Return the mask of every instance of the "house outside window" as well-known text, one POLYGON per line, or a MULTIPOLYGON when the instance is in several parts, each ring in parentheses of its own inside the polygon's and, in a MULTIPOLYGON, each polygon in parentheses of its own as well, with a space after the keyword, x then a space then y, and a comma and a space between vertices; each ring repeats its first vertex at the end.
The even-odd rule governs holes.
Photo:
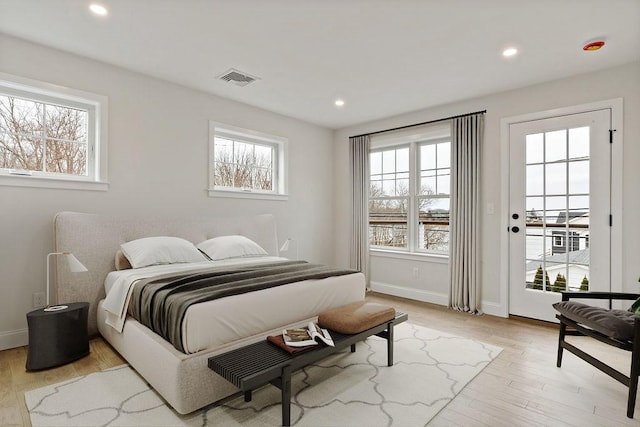
POLYGON ((226 197, 255 198, 266 198, 280 200, 286 199, 286 180, 287 140, 284 138, 222 124, 211 122, 210 127, 209 191, 209 196, 226 197))
POLYGON ((404 134, 373 136, 370 154, 369 239, 371 248, 427 254, 448 255, 449 249, 449 229, 451 154, 450 126, 437 125, 404 134))
POLYGON ((0 73, 0 185, 106 190, 106 152, 107 100, 102 96, 0 73))

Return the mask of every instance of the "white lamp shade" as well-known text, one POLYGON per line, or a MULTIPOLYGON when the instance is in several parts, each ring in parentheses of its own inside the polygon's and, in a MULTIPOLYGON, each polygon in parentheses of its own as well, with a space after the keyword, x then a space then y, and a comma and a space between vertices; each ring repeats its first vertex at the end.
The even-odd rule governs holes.
POLYGON ((46 280, 47 284, 46 293, 46 304, 48 308, 50 304, 50 259, 52 256, 59 255, 63 257, 66 262, 68 267, 71 272, 76 273, 89 271, 72 253, 68 252, 54 252, 48 254, 46 260, 47 271, 46 272, 46 280))
POLYGON ((286 240, 280 249, 281 252, 288 252, 290 248, 291 241, 295 241, 296 259, 295 257, 296 261, 299 257, 298 250, 298 243, 297 239, 291 238, 287 238, 286 240))
POLYGON ((68 254, 64 254, 64 258, 67 262, 68 265, 71 272, 75 273, 88 271, 86 267, 71 253, 66 253, 68 254))

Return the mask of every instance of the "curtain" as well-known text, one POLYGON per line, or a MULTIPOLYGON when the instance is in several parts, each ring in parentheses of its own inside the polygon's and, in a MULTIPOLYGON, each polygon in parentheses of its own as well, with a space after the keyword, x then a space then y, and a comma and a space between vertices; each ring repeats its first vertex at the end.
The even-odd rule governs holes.
POLYGON ((450 227, 450 280, 449 307, 461 311, 477 314, 481 314, 480 306, 479 247, 480 232, 479 227, 479 217, 480 211, 479 200, 480 152, 484 130, 484 113, 452 118, 452 148, 450 227))
POLYGON ((365 274, 367 290, 369 287, 369 250, 368 227, 369 168, 369 158, 370 136, 368 135, 349 138, 350 149, 350 153, 352 200, 352 209, 351 226, 352 234, 350 244, 350 267, 360 271, 365 274))

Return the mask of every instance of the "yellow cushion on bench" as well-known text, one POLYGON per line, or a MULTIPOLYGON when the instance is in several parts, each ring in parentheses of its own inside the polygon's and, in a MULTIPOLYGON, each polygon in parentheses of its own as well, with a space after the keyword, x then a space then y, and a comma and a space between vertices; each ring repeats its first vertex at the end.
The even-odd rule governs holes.
POLYGON ((327 310, 319 314, 318 321, 319 325, 325 328, 344 334, 353 334, 358 333, 376 326, 395 318, 395 308, 381 304, 362 301, 327 310))

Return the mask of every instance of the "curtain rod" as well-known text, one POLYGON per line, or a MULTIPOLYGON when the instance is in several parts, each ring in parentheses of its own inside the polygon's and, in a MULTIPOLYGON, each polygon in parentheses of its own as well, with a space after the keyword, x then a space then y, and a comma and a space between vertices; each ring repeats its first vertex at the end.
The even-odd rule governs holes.
POLYGON ((370 135, 368 136, 383 133, 405 129, 418 126, 426 125, 454 119, 457 118, 469 116, 477 114, 482 114, 486 113, 486 110, 483 110, 464 114, 456 115, 444 118, 429 121, 408 125, 377 131, 372 132, 348 137, 351 138, 355 138, 370 135))

